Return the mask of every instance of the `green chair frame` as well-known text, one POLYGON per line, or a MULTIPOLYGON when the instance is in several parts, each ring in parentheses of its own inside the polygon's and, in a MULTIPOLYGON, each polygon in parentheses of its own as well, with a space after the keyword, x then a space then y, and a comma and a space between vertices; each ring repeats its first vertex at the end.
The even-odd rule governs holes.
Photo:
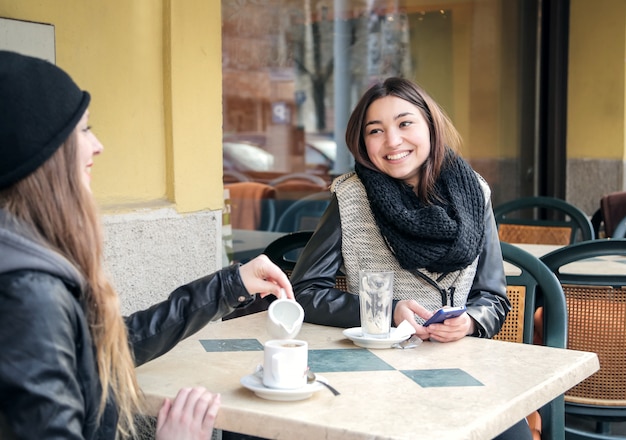
MULTIPOLYGON (((567 299, 569 286, 575 286, 583 292, 591 301, 596 299, 592 289, 596 286, 603 286, 613 288, 624 288, 626 284, 626 264, 624 264, 624 272, 613 274, 602 274, 594 273, 582 274, 566 269, 566 265, 583 260, 611 256, 626 256, 626 239, 598 239, 591 241, 573 244, 548 253, 540 258, 557 277, 562 285, 567 299)), ((610 404, 601 404, 570 402, 565 400, 565 412, 569 414, 594 420, 596 424, 596 433, 588 433, 587 437, 580 437, 584 432, 566 427, 566 439, 595 438, 603 438, 598 434, 609 435, 611 422, 626 421, 626 406, 621 405, 617 402, 610 404)), ((585 320, 578 320, 575 326, 572 320, 573 328, 569 328, 570 338, 576 333, 586 333, 584 326, 585 320)), ((602 299, 623 297, 623 291, 618 292, 607 292, 602 299)), ((591 303, 586 310, 605 316, 604 309, 591 309, 591 303)), ((603 353, 598 351, 602 367, 603 353)), ((586 350, 584 346, 576 345, 576 349, 586 350)), ((626 356, 626 352, 615 357, 619 359, 626 356)), ((606 353, 606 359, 611 359, 612 354, 606 353)), ((609 307, 608 314, 614 311, 614 307, 609 307)), ((593 400, 594 396, 589 396, 587 400, 593 400)), ((614 343, 608 343, 607 346, 613 347, 614 343)), ((608 377, 615 377, 610 373, 608 377)), ((586 351, 595 351, 590 348, 586 351)), ((569 319, 574 319, 572 314, 569 319)), ((626 400, 624 395, 622 400, 626 400)))
POLYGON ((494 208, 494 216, 498 227, 503 224, 548 227, 565 227, 571 230, 570 239, 570 244, 582 241, 593 240, 595 236, 594 229, 587 215, 577 207, 561 199, 551 197, 538 196, 534 197, 524 197, 501 204, 494 208), (532 216, 528 217, 530 211, 532 216))
POLYGON ((569 440, 622 440, 625 438, 619 434, 619 436, 607 434, 594 433, 585 431, 579 429, 568 427, 566 430, 566 439, 569 440))
MULTIPOLYGON (((267 246, 263 253, 273 262, 278 266, 290 277, 302 250, 303 250, 315 231, 297 231, 281 237, 275 240, 267 246)), ((335 283, 335 288, 344 291, 348 291, 347 277, 340 269, 336 274, 335 283)))
MULTIPOLYGON (((503 260, 517 268, 521 273, 507 276, 507 286, 525 286, 525 294, 523 310, 513 310, 508 314, 512 318, 519 317, 523 319, 523 343, 532 344, 534 331, 534 314, 537 303, 537 298, 540 294, 543 301, 544 312, 543 316, 544 344, 551 347, 565 348, 567 340, 567 311, 565 298, 561 285, 556 277, 543 262, 528 252, 514 245, 504 242, 500 242, 503 260)), ((565 417, 564 408, 564 395, 557 397, 539 410, 542 420, 542 440, 564 440, 565 417)))

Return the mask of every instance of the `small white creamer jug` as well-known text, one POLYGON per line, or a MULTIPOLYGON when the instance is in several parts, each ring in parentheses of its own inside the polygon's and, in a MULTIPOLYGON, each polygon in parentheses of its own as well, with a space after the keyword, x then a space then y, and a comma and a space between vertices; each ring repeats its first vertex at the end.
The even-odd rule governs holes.
POLYGON ((296 337, 300 330, 304 319, 304 311, 301 305, 295 300, 286 298, 281 296, 281 298, 274 300, 270 305, 268 309, 267 329, 271 338, 276 339, 292 339, 296 337))

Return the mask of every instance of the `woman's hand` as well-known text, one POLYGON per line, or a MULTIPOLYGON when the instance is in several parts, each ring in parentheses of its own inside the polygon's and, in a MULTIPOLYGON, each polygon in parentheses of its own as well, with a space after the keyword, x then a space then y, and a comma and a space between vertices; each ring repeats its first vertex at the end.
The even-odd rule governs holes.
POLYGON ((424 329, 429 333, 429 339, 430 338, 439 342, 450 342, 458 340, 474 332, 474 322, 466 312, 455 318, 446 319, 443 323, 432 324, 424 329))
POLYGON ((292 287, 286 274, 265 255, 260 255, 239 268, 239 272, 245 287, 250 294, 258 293, 262 297, 272 294, 279 298, 284 294, 288 298, 293 299, 294 296, 292 287))
POLYGON ((415 321, 415 314, 427 320, 432 315, 432 312, 430 312, 414 300, 400 300, 395 306, 393 320, 396 326, 397 326, 405 320, 409 322, 414 327, 416 336, 423 340, 427 340, 430 336, 426 329, 415 321))
POLYGON ((201 386, 194 388, 184 388, 179 391, 173 403, 170 399, 166 399, 158 414, 157 421, 156 440, 207 440, 211 438, 215 421, 221 401, 220 395, 211 393, 201 386))
POLYGON ((474 323, 467 313, 463 313, 459 317, 448 319, 442 323, 436 324, 432 324, 427 327, 418 324, 415 320, 415 315, 427 320, 435 313, 426 309, 414 300, 402 300, 397 303, 394 312, 394 322, 397 326, 405 319, 415 327, 415 333, 420 339, 425 340, 432 339, 441 342, 449 342, 457 340, 474 333, 474 323))

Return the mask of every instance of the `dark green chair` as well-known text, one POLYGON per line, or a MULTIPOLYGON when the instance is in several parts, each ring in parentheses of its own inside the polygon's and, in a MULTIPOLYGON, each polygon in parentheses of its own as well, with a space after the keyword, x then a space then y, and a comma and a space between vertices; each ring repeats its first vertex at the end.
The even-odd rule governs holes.
MULTIPOLYGON (((561 285, 555 275, 538 258, 516 246, 505 242, 500 242, 503 260, 514 267, 507 270, 507 291, 512 307, 502 328, 494 339, 531 344, 533 343, 535 326, 534 315, 536 308, 538 296, 541 296, 544 308, 543 319, 544 345, 559 348, 565 348, 567 339, 567 315, 565 299, 561 285)), ((542 440, 564 440, 564 398, 562 394, 547 404, 539 410, 542 421, 542 440)))
MULTIPOLYGON (((278 266, 289 276, 290 276, 302 251, 305 247, 313 234, 313 231, 297 231, 278 238, 268 245, 263 253, 273 262, 278 266)), ((348 291, 347 278, 341 270, 337 272, 335 280, 335 288, 344 291, 348 291)))
POLYGON ((287 234, 276 239, 266 247, 263 253, 273 262, 278 266, 288 275, 290 275, 302 250, 303 250, 313 234, 313 231, 298 231, 287 234))
MULTIPOLYGON (((599 438, 597 434, 610 435, 612 422, 626 422, 626 239, 599 239, 566 246, 543 256, 541 260, 555 273, 563 288, 567 303, 569 320, 568 335, 568 348, 597 353, 600 363, 600 370, 569 391, 565 393, 565 412, 570 416, 595 421, 596 433, 588 433, 588 439, 599 438)), ((582 431, 566 428, 566 439, 579 439, 582 431)))
POLYGON ((595 433, 589 432, 582 430, 568 427, 566 433, 566 439, 569 440, 623 440, 625 437, 622 435, 615 436, 615 435, 595 433))
POLYGON ((561 199, 543 196, 521 198, 504 203, 494 208, 494 216, 497 224, 500 240, 511 243, 546 244, 565 245, 582 241, 591 240, 595 238, 593 226, 585 213, 575 206, 561 199))

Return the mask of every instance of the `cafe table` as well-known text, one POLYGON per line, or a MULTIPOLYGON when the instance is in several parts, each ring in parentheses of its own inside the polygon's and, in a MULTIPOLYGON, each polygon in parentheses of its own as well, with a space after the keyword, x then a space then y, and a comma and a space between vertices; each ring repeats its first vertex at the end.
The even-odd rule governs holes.
MULTIPOLYGON (((617 255, 615 256, 605 256, 581 260, 562 266, 561 271, 565 273, 594 274, 623 274, 626 270, 626 257, 617 255)), ((536 257, 540 258, 549 253, 564 246, 558 245, 534 244, 521 244, 511 243, 514 245, 530 253, 536 257)), ((505 272, 508 274, 513 272, 512 266, 505 262, 505 272)))
POLYGON ((436 439, 441 440, 490 439, 594 373, 599 367, 597 356, 592 353, 468 337, 452 343, 423 342, 414 348, 362 348, 343 335, 343 329, 305 323, 297 337, 309 343, 309 368, 341 393, 337 397, 323 386, 307 385, 304 390, 315 390, 302 395, 272 394, 270 398, 298 398, 302 400, 270 400, 258 396, 256 387, 244 387, 263 358, 262 344, 269 339, 266 329, 267 311, 230 320, 210 323, 197 333, 182 341, 171 351, 137 369, 139 383, 149 400, 151 415, 155 415, 164 397, 173 398, 181 387, 202 386, 221 394, 221 406, 216 421, 215 428, 273 439, 328 440, 394 439, 436 439))
POLYGON ((528 252, 538 258, 564 246, 561 245, 540 244, 510 243, 528 252))

